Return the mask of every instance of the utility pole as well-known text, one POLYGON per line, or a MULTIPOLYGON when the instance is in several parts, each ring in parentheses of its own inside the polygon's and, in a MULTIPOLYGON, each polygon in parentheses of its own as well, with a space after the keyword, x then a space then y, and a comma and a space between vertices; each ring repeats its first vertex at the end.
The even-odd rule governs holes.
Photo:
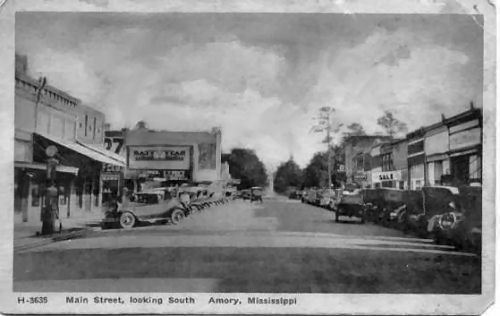
POLYGON ((327 128, 327 144, 328 150, 328 160, 327 164, 328 168, 328 190, 332 189, 332 166, 331 162, 332 158, 331 147, 331 126, 332 128, 331 119, 331 111, 328 111, 327 118, 327 123, 328 121, 327 128))
POLYGON ((332 133, 337 133, 344 124, 337 124, 334 129, 332 121, 332 116, 335 111, 334 107, 325 106, 319 109, 319 116, 317 117, 318 121, 317 125, 313 126, 311 130, 313 132, 326 132, 326 137, 322 142, 327 144, 327 153, 328 183, 328 188, 331 189, 332 187, 332 152, 331 148, 332 142, 332 133))

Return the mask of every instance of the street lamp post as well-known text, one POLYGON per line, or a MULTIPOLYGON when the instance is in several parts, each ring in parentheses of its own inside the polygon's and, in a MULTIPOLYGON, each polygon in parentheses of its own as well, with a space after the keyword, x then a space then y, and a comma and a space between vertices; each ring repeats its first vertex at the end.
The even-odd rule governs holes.
POLYGON ((56 178, 56 168, 59 162, 54 157, 57 153, 57 148, 52 145, 47 147, 45 152, 48 157, 47 162, 46 184, 45 197, 45 201, 44 205, 42 209, 42 228, 41 235, 49 235, 55 233, 55 223, 58 216, 58 192, 57 188, 55 184, 56 178))

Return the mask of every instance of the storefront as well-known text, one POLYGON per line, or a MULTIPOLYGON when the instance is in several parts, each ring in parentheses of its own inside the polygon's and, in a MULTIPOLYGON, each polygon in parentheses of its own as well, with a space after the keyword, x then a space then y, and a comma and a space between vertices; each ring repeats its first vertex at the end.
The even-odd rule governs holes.
POLYGON ((450 159, 448 151, 449 149, 449 135, 447 126, 443 123, 440 123, 426 129, 424 144, 426 159, 426 185, 433 186, 443 184, 443 179, 450 174, 450 159))
POLYGON ((421 129, 407 135, 408 144, 407 148, 408 174, 408 186, 410 190, 418 190, 422 188, 425 184, 425 162, 424 141, 424 137, 425 131, 421 129))
POLYGON ((110 164, 123 167, 124 163, 93 150, 81 144, 67 140, 58 139, 48 135, 42 135, 34 133, 33 141, 32 161, 15 161, 15 190, 14 195, 16 220, 22 222, 40 222, 41 210, 44 204, 44 194, 46 186, 47 170, 47 156, 45 152, 47 147, 54 146, 58 149, 55 157, 58 162, 56 169, 56 184, 59 196, 59 214, 61 219, 79 216, 91 212, 100 212, 103 189, 101 174, 103 164, 110 164))
POLYGON ((482 131, 480 110, 471 110, 467 117, 460 120, 448 122, 449 132, 450 180, 456 185, 467 185, 473 183, 482 183, 482 131))
POLYGON ((158 182, 165 186, 177 186, 186 183, 196 183, 205 182, 210 183, 220 181, 221 177, 221 150, 220 145, 221 137, 219 129, 211 132, 178 132, 154 131, 142 128, 124 132, 127 168, 123 171, 124 186, 133 191, 140 191, 149 186, 149 182, 158 182))

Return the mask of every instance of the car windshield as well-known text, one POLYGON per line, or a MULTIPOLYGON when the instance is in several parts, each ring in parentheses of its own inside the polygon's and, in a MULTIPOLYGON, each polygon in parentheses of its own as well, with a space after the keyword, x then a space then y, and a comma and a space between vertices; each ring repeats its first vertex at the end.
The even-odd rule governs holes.
POLYGON ((156 194, 136 194, 136 202, 138 203, 153 204, 157 204, 159 201, 159 196, 156 194))

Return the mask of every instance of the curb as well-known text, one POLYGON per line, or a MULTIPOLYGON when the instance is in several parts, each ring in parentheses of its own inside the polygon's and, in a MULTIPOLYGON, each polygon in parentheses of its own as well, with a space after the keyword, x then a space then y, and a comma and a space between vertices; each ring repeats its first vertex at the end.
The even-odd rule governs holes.
POLYGON ((35 240, 32 242, 27 244, 21 245, 16 246, 14 241, 14 253, 23 251, 39 247, 56 242, 62 241, 75 238, 79 238, 92 231, 92 229, 85 227, 80 227, 68 232, 66 232, 53 234, 52 236, 48 237, 40 237, 39 236, 40 240, 35 240))

